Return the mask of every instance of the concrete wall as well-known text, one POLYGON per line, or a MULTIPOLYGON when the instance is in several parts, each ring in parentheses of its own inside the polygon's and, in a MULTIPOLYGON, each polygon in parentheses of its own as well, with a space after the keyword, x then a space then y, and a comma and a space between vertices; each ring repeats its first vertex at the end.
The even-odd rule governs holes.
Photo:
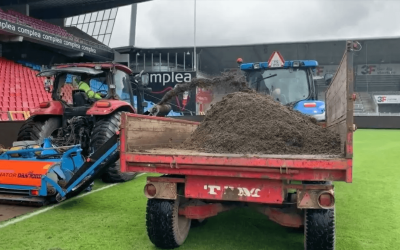
POLYGON ((354 123, 356 124, 357 128, 372 129, 399 129, 400 127, 400 116, 355 116, 354 119, 354 123))
POLYGON ((0 122, 0 144, 5 146, 6 147, 11 147, 13 142, 16 141, 18 133, 20 128, 24 122, 25 121, 4 121, 0 122))
POLYGON ((119 52, 115 51, 114 52, 114 60, 115 62, 123 64, 129 67, 130 67, 130 59, 129 61, 130 55, 128 54, 120 54, 119 52))

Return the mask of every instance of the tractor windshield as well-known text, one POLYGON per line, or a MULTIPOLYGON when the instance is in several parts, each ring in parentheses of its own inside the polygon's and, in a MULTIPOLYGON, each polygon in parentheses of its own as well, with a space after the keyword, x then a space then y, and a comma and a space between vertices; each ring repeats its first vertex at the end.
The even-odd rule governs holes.
POLYGON ((114 82, 116 86, 116 92, 120 99, 129 103, 132 105, 131 102, 130 86, 129 75, 122 71, 118 70, 117 71, 114 75, 114 82))
POLYGON ((279 69, 258 70, 249 73, 248 76, 249 87, 256 90, 261 93, 269 94, 276 100, 280 102, 284 105, 290 103, 295 102, 306 99, 310 94, 308 77, 306 70, 297 68, 283 69, 281 68, 279 69))

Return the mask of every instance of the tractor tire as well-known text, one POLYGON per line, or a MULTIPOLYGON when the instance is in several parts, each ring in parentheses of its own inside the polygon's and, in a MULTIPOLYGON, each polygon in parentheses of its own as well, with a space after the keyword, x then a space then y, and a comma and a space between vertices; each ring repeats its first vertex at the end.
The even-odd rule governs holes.
POLYGON ((21 127, 18 134, 17 141, 37 141, 40 145, 45 138, 50 136, 55 130, 61 127, 61 117, 48 117, 50 116, 37 117, 33 116, 28 119, 25 122, 21 127))
MULTIPOLYGON (((106 116, 100 119, 96 122, 92 131, 90 146, 94 152, 116 133, 119 129, 121 121, 121 112, 116 112, 116 113, 106 116)), ((110 162, 112 162, 104 172, 101 177, 102 181, 106 183, 113 183, 126 182, 132 180, 138 173, 122 173, 120 169, 119 158, 119 154, 110 162)))
POLYGON ((335 250, 335 209, 308 209, 305 211, 304 234, 304 250, 335 250))
POLYGON ((171 249, 176 248, 182 245, 186 239, 188 235, 189 231, 191 227, 191 219, 188 219, 183 216, 178 216, 179 203, 179 199, 173 200, 149 199, 147 203, 146 218, 146 224, 148 236, 150 240, 156 247, 164 249, 171 249))

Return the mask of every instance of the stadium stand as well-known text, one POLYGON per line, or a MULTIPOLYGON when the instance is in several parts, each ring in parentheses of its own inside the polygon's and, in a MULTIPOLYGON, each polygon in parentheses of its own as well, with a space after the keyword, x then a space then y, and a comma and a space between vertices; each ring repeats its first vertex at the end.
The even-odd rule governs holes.
POLYGON ((364 111, 365 113, 364 106, 360 97, 360 93, 355 93, 356 95, 356 99, 354 105, 354 113, 364 113, 364 111))
POLYGON ((23 60, 18 60, 17 63, 24 65, 24 66, 32 68, 34 70, 41 71, 41 68, 43 68, 39 65, 23 60))
POLYGON ((29 117, 29 112, 33 109, 38 106, 40 102, 50 100, 51 97, 49 93, 45 92, 43 85, 44 79, 43 77, 36 77, 37 72, 32 69, 4 58, 0 57, 0 108, 1 113, 0 120, 23 120, 29 117))
POLYGON ((75 36, 71 34, 64 29, 59 26, 28 16, 12 10, 5 11, 0 8, 0 18, 8 21, 14 23, 27 26, 39 30, 71 40, 85 44, 90 45, 97 47, 101 47, 103 49, 111 51, 109 47, 103 44, 98 41, 89 41, 85 39, 75 36))

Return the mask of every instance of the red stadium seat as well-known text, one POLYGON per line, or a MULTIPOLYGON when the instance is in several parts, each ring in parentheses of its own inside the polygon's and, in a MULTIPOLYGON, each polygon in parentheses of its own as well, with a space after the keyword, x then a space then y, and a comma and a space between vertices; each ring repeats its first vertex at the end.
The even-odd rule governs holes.
POLYGON ((16 121, 17 120, 25 120, 24 116, 22 115, 24 114, 18 113, 14 115, 16 121))
POLYGON ((9 120, 8 115, 7 113, 0 113, 0 120, 4 121, 8 121, 9 120))

